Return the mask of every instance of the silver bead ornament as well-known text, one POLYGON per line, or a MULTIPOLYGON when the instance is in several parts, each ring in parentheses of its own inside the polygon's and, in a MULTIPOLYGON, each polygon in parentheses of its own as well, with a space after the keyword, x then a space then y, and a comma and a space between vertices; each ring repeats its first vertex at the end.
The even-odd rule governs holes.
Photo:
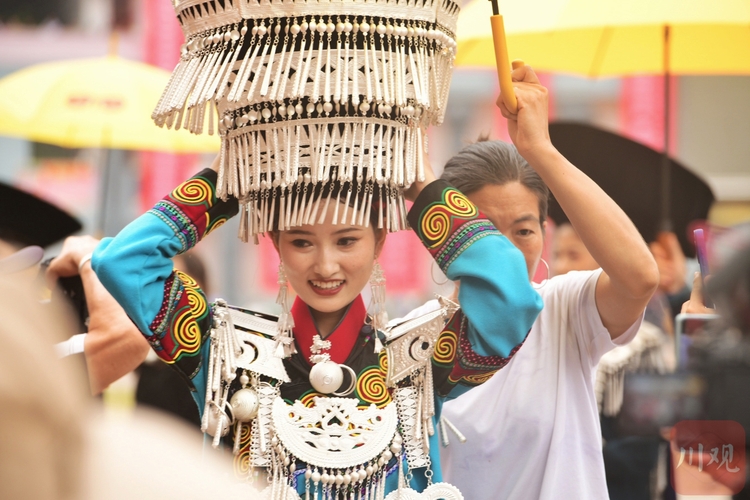
POLYGON ((330 394, 336 391, 343 384, 343 370, 339 364, 331 361, 324 361, 314 365, 311 370, 309 376, 310 383, 315 390, 323 394, 330 394))
POLYGON ((235 419, 241 422, 248 422, 257 416, 259 405, 259 399, 257 394, 253 389, 245 388, 235 392, 230 401, 232 409, 232 413, 235 419))
POLYGON ((229 430, 228 420, 227 416, 216 407, 212 406, 209 410, 206 433, 214 437, 221 421, 221 437, 226 436, 229 430))

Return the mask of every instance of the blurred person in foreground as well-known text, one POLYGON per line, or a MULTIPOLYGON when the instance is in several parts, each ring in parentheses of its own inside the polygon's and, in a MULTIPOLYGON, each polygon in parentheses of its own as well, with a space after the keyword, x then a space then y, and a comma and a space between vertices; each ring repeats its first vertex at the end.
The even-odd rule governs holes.
POLYGON ((252 498, 256 492, 252 486, 234 483, 225 472, 228 467, 219 456, 203 456, 201 440, 185 426, 167 417, 140 411, 130 415, 102 413, 96 402, 87 396, 83 372, 76 365, 62 362, 55 354, 52 345, 75 331, 72 318, 56 306, 42 306, 29 287, 19 286, 18 277, 0 277, 0 341, 4 347, 0 351, 0 473, 0 498, 18 500, 113 500, 181 498, 198 500, 208 498, 252 498))
POLYGON ((72 330, 72 321, 59 310, 42 306, 30 287, 21 284, 24 280, 18 276, 0 276, 0 343, 0 425, 0 498, 7 499, 62 500, 82 498, 84 443, 84 416, 88 413, 82 374, 73 364, 63 365, 55 356, 52 345, 72 330))
POLYGON ((546 280, 538 290, 545 303, 523 346, 506 367, 473 392, 445 405, 444 414, 468 439, 466 444, 448 446, 443 453, 445 474, 469 499, 599 499, 607 497, 598 411, 593 384, 596 365, 603 354, 617 346, 629 343, 640 329, 645 307, 658 284, 658 271, 652 255, 632 222, 602 189, 555 150, 549 138, 547 92, 528 65, 513 71, 518 103, 518 114, 511 114, 499 98, 499 104, 515 147, 497 140, 472 144, 447 162, 442 176, 463 192, 525 256, 529 280, 533 276, 542 256, 549 188, 602 270, 573 272, 546 280))
MULTIPOLYGON (((693 291, 690 298, 683 306, 682 313, 705 314, 719 313, 721 320, 709 323, 691 337, 688 359, 688 369, 701 375, 706 385, 703 413, 703 419, 713 421, 732 421, 740 423, 745 433, 745 458, 750 447, 750 400, 747 396, 747 391, 750 386, 750 222, 746 222, 730 229, 716 238, 712 246, 711 268, 716 270, 705 280, 705 288, 716 308, 707 308, 704 302, 702 281, 699 273, 695 277, 693 291)), ((750 485, 745 477, 745 488, 731 498, 737 500, 750 498, 750 485)), ((742 456, 736 449, 735 457, 742 456)))

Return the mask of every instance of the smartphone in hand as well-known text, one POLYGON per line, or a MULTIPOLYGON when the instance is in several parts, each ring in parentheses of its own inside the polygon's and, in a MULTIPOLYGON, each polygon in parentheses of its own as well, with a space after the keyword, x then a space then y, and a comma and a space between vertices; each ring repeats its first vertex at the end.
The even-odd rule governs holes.
POLYGON ((709 274, 708 254, 705 234, 703 229, 700 228, 693 231, 695 247, 696 247, 696 253, 700 268, 702 290, 704 305, 710 308, 714 308, 712 301, 709 299, 705 285, 706 279, 709 274))

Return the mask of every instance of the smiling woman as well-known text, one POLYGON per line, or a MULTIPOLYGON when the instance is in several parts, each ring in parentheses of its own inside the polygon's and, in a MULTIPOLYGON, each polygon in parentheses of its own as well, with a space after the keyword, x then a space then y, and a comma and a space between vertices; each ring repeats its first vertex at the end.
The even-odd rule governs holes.
MULTIPOLYGON (((171 258, 187 250, 238 211, 237 199, 220 200, 216 195, 217 173, 209 168, 186 182, 112 239, 103 240, 91 262, 100 279, 126 310, 159 356, 185 376, 202 413, 203 427, 217 446, 224 435, 236 452, 235 470, 241 478, 268 477, 258 471, 267 467, 272 482, 266 495, 284 490, 307 498, 382 495, 397 490, 429 491, 448 499, 462 498, 456 488, 441 482, 436 427, 443 401, 483 382, 509 361, 524 339, 542 304, 530 284, 521 254, 460 191, 435 178, 425 160, 423 182, 416 181, 405 194, 416 202, 408 215, 410 224, 448 277, 464 282, 459 297, 476 296, 457 311, 446 307, 393 329, 378 329, 378 303, 368 312, 360 294, 369 280, 375 288, 384 280, 376 262, 387 235, 382 213, 388 213, 378 196, 332 183, 330 188, 260 202, 270 209, 270 234, 281 259, 280 273, 282 316, 278 319, 227 306, 221 300, 211 305, 192 278, 173 269, 171 258), (298 294, 291 308, 285 301, 287 282, 298 294), (285 215, 295 216, 308 222, 284 227, 285 215), (301 422, 317 422, 315 437, 301 422), (500 328, 492 319, 495 313, 507 318, 500 328)), ((256 227, 262 222, 251 218, 247 227, 256 227)))
POLYGON ((360 293, 370 278, 375 261, 379 255, 385 241, 385 230, 348 224, 333 224, 334 207, 329 207, 323 224, 308 228, 298 228, 273 233, 273 241, 287 274, 289 282, 300 298, 309 306, 321 337, 325 338, 332 332, 342 316, 344 311, 360 293))

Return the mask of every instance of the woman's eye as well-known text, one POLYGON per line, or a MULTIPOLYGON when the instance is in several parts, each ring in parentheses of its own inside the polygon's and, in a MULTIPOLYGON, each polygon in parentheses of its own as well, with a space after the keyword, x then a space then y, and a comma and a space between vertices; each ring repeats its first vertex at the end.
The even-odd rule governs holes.
POLYGON ((308 241, 303 239, 294 239, 296 240, 292 240, 291 244, 295 247, 299 248, 303 248, 311 245, 312 244, 308 241))
POLYGON ((342 238, 338 240, 338 245, 343 246, 349 246, 357 242, 359 238, 348 237, 346 238, 342 238))
POLYGON ((534 231, 529 229, 521 229, 518 231, 518 235, 523 236, 529 236, 535 233, 534 232, 534 231))

